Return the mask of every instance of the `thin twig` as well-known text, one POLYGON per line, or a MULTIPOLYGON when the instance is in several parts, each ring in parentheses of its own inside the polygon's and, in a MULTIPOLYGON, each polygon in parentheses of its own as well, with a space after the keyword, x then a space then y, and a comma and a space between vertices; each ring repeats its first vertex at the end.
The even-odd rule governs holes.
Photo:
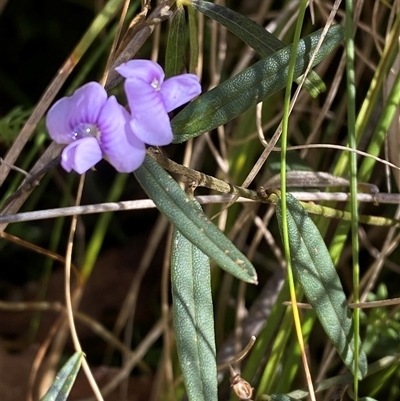
MULTIPOLYGON (((95 214, 114 211, 141 210, 155 208, 154 202, 149 199, 115 202, 50 209, 0 216, 0 224, 5 223, 13 223, 46 219, 77 215, 95 214)), ((345 192, 334 192, 330 193, 318 192, 290 192, 294 197, 300 201, 309 202, 329 201, 336 202, 348 202, 350 198, 350 194, 345 192)), ((400 204, 400 194, 390 194, 386 193, 370 194, 359 193, 356 201, 361 202, 379 204, 400 204)), ((201 204, 217 204, 230 202, 234 197, 234 195, 224 194, 226 195, 212 195, 196 196, 196 200, 201 204)), ((255 202, 252 200, 241 196, 236 202, 255 202)), ((258 201, 265 202, 265 199, 259 197, 258 201)))

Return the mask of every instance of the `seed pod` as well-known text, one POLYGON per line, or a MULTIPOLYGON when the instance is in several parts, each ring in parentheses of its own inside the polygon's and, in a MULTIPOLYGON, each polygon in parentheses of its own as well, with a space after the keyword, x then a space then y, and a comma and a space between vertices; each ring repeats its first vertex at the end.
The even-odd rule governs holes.
POLYGON ((253 389, 250 384, 246 381, 238 374, 230 377, 231 386, 238 397, 243 401, 251 401, 252 396, 253 392, 253 389))

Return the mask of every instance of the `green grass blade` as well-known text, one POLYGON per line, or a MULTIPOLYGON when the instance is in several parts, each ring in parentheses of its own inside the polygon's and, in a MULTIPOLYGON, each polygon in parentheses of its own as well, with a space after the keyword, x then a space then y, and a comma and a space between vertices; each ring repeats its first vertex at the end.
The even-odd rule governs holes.
MULTIPOLYGON (((171 267, 171 278, 173 305, 173 314, 177 349, 189 400, 204 401, 216 401, 218 397, 218 390, 214 325, 213 306, 211 290, 211 276, 209 259, 206 255, 183 236, 179 231, 175 229, 172 242, 171 267)), ((194 207, 201 211, 201 207, 196 201, 190 200, 194 207)))
MULTIPOLYGON (((400 34, 400 14, 397 14, 393 27, 384 48, 383 53, 377 66, 369 88, 357 117, 356 126, 356 136, 357 144, 359 143, 366 129, 367 125, 371 120, 377 104, 382 94, 382 86, 393 63, 394 59, 398 53, 398 38, 400 34)), ((349 154, 346 152, 340 156, 332 174, 339 176, 345 176, 349 169, 349 154)), ((360 176, 361 180, 366 181, 365 178, 360 176)), ((375 140, 372 137, 372 142, 375 140)))
POLYGON ((80 368, 83 356, 83 352, 76 352, 65 364, 58 373, 52 385, 46 393, 41 399, 41 401, 65 401, 68 397, 80 368))
MULTIPOLYGON (((283 305, 283 302, 289 298, 289 289, 286 283, 284 283, 264 327, 258 336, 257 340, 252 349, 248 358, 248 360, 242 372, 242 377, 249 381, 253 380, 259 370, 262 365, 264 359, 269 350, 277 340, 277 333, 280 331, 283 324, 282 319, 285 319, 286 313, 286 309, 283 305)), ((257 390, 256 399, 263 392, 267 392, 261 384, 257 386, 257 390)), ((267 365, 269 365, 271 360, 269 357, 267 365)), ((264 370, 269 369, 267 366, 264 370)))
POLYGON ((149 156, 147 156, 142 166, 134 173, 138 181, 148 195, 154 202, 158 208, 177 229, 189 240, 211 258, 216 261, 219 266, 239 279, 249 283, 257 284, 257 275, 253 266, 250 262, 232 243, 206 216, 204 213, 199 211, 193 204, 174 179, 154 160, 149 156))
MULTIPOLYGON (((237 117, 245 111, 286 86, 292 46, 288 46, 261 60, 193 101, 172 119, 171 124, 174 135, 174 143, 180 143, 218 127, 237 117)), ((318 43, 322 29, 301 39, 299 43, 294 71, 294 78, 298 78, 305 70, 318 43)), ((313 67, 322 61, 343 39, 343 26, 334 24, 330 29, 314 59, 313 67)))
POLYGON ((288 308, 285 309, 283 319, 278 330, 274 335, 273 342, 268 361, 262 372, 257 392, 257 398, 263 393, 269 393, 276 390, 274 385, 279 379, 279 372, 285 350, 288 348, 291 336, 294 331, 293 324, 293 312, 288 308))
MULTIPOLYGON (((88 243, 80 272, 82 281, 86 282, 90 277, 100 252, 104 244, 105 237, 109 230, 112 217, 113 217, 113 213, 102 213, 100 217, 97 220, 90 239, 88 243)), ((107 201, 110 202, 119 200, 124 189, 129 176, 125 174, 118 174, 113 183, 107 196, 107 201)))
MULTIPOLYGON (((360 378, 366 377, 367 369, 367 359, 363 350, 359 348, 359 366, 354 370, 354 343, 351 313, 341 283, 324 242, 318 230, 302 206, 292 195, 288 194, 287 199, 288 214, 287 219, 290 242, 290 250, 293 270, 296 278, 300 283, 309 302, 312 306, 327 335, 331 340, 345 364, 353 373, 357 372, 360 378)), ((278 202, 277 207, 278 221, 281 229, 282 223, 281 206, 278 202)))
MULTIPOLYGON (((207 1, 197 0, 193 0, 192 5, 195 9, 224 26, 257 52, 262 57, 266 57, 285 47, 285 43, 269 32, 262 26, 256 23, 247 17, 228 8, 207 1)), ((308 76, 303 86, 309 92, 311 96, 316 97, 326 90, 325 84, 315 71, 311 71, 308 76)), ((299 77, 296 81, 300 82, 303 77, 299 77)))

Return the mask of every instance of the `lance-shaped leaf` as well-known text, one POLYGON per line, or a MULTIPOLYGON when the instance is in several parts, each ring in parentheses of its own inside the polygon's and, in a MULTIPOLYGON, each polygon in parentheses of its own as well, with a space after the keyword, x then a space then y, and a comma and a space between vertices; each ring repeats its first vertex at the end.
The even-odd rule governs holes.
MULTIPOLYGON (((171 278, 173 305, 173 317, 175 330, 177 349, 189 401, 217 401, 218 397, 217 392, 218 387, 214 328, 214 320, 211 287, 211 278, 209 258, 181 234, 178 230, 174 229, 171 258, 171 278)), ((202 212, 201 207, 195 200, 191 199, 193 206, 202 212)))
POLYGON ((41 401, 65 401, 68 397, 80 368, 83 356, 83 352, 76 352, 73 356, 72 355, 57 374, 55 379, 53 383, 49 389, 46 393, 41 399, 41 401))
MULTIPOLYGON (((223 125, 245 111, 286 86, 287 80, 289 63, 292 50, 292 46, 288 46, 263 59, 199 97, 187 106, 172 119, 171 124, 174 135, 173 143, 180 143, 223 125)), ((301 39, 297 49, 297 55, 294 72, 294 79, 303 74, 315 50, 322 32, 320 30, 301 39)), ((335 25, 329 28, 327 35, 315 56, 312 66, 316 65, 324 58, 343 40, 344 30, 341 25, 335 25)))
MULTIPOLYGON (((358 366, 354 368, 354 343, 352 319, 350 310, 341 283, 326 246, 317 228, 300 203, 289 193, 287 199, 287 219, 289 242, 293 272, 303 289, 308 301, 312 306, 320 322, 345 364, 353 374, 358 374, 360 379, 366 376, 367 370, 367 358, 361 347, 358 351, 358 366)), ((277 209, 278 222, 282 233, 282 221, 281 202, 277 203, 277 209)))
POLYGON ((135 171, 136 178, 147 194, 154 202, 158 208, 179 231, 189 240, 212 259, 216 261, 219 266, 239 279, 249 283, 257 284, 257 275, 252 264, 233 244, 207 217, 202 211, 199 211, 177 183, 157 162, 147 155, 144 162, 140 168, 135 171))
MULTIPOLYGON (((224 26, 257 52, 262 57, 268 56, 285 47, 285 43, 269 32, 263 27, 247 17, 230 9, 208 1, 196 0, 192 0, 192 6, 197 10, 201 12, 210 18, 218 22, 224 26)), ((304 88, 309 92, 311 96, 316 97, 327 89, 325 85, 316 72, 310 71, 304 83, 304 88)), ((302 76, 296 79, 296 82, 300 83, 302 76)))
POLYGON ((166 78, 177 75, 181 73, 185 65, 184 60, 186 45, 186 23, 184 7, 178 5, 171 23, 169 31, 166 51, 165 72, 166 78))

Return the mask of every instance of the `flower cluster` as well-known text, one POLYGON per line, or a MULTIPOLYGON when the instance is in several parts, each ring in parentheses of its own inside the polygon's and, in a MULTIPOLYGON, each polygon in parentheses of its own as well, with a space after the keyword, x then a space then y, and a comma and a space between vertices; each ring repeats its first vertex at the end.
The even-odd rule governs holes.
POLYGON ((146 150, 145 145, 162 146, 171 143, 173 136, 168 113, 200 94, 201 90, 198 78, 195 74, 184 74, 164 80, 164 71, 157 63, 146 60, 133 60, 116 67, 117 72, 125 78, 124 87, 130 110, 130 114, 113 96, 108 97, 104 88, 98 82, 90 82, 77 89, 72 96, 60 99, 52 106, 47 115, 46 123, 49 134, 54 141, 67 145, 63 151, 61 165, 68 172, 73 170, 82 175, 104 157, 117 171, 127 173, 136 170, 143 162, 146 150))

